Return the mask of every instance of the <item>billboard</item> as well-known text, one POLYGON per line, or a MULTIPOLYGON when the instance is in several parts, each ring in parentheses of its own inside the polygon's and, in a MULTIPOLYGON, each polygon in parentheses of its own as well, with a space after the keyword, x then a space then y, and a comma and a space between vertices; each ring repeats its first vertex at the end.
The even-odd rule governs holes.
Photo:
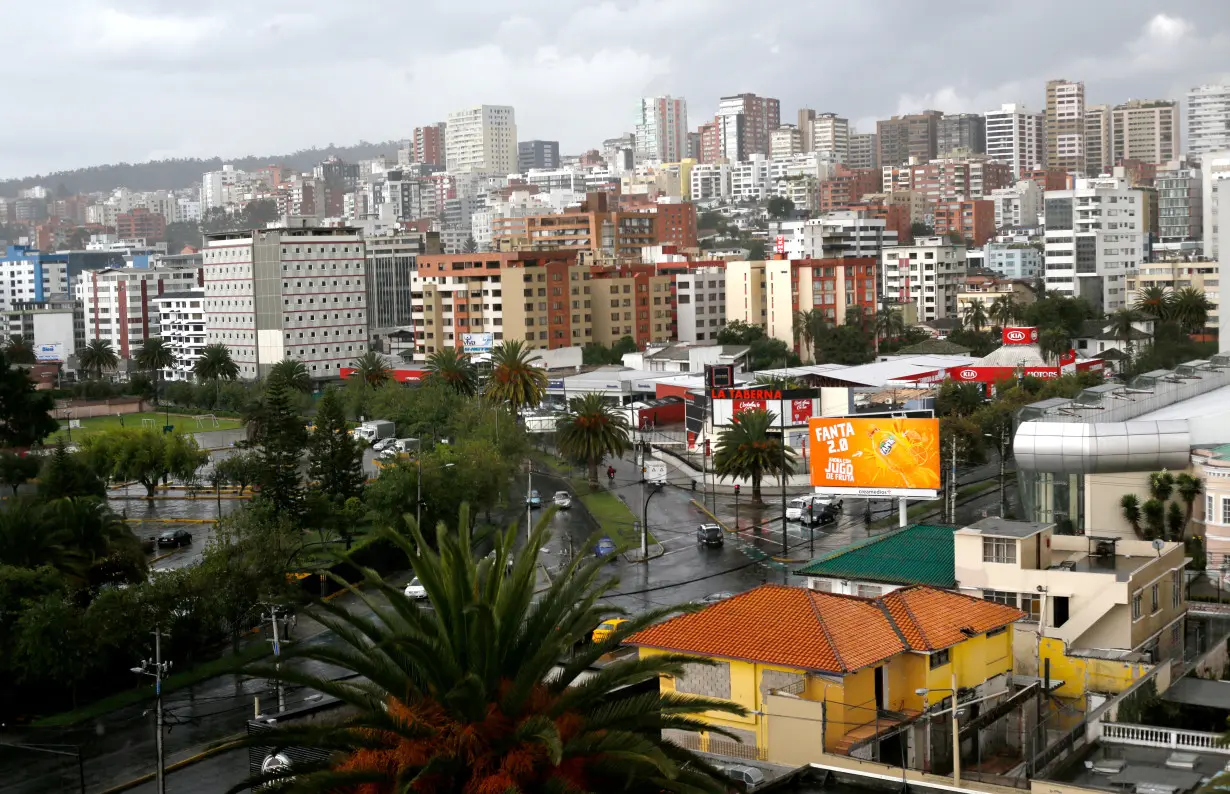
POLYGON ((470 354, 489 353, 493 349, 494 341, 492 333, 461 333, 462 341, 463 353, 470 354))
POLYGON ((43 344, 37 344, 33 346, 36 360, 40 362, 65 361, 63 351, 64 345, 60 342, 43 344))
POLYGON ((820 492, 872 497, 936 497, 940 485, 940 441, 938 419, 929 418, 880 417, 870 418, 813 418, 809 422, 811 483, 820 492))
POLYGON ((1037 343, 1039 338, 1038 329, 1035 327, 1006 327, 1002 329, 1002 343, 1006 345, 1014 345, 1033 344, 1037 343))

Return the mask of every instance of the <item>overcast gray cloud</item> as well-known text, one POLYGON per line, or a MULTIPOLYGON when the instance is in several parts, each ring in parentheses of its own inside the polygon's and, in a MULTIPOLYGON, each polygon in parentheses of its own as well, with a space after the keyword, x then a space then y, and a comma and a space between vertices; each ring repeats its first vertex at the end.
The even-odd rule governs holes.
POLYGON ((0 17, 9 33, 3 54, 11 107, 0 126, 0 176, 16 176, 100 163, 183 156, 235 156, 289 151, 314 145, 407 137, 415 126, 443 119, 451 109, 482 103, 514 105, 520 138, 558 139, 566 152, 580 152, 629 129, 638 96, 665 93, 687 98, 691 128, 711 117, 720 95, 746 91, 781 98, 784 122, 802 105, 842 113, 867 130, 877 117, 927 108, 978 112, 1012 101, 1041 109, 1048 77, 1085 80, 1089 103, 1116 103, 1131 98, 1180 98, 1191 85, 1230 81, 1230 1, 1037 0, 1033 3, 786 0, 453 1, 323 0, 64 0, 55 2, 0 1, 0 17))

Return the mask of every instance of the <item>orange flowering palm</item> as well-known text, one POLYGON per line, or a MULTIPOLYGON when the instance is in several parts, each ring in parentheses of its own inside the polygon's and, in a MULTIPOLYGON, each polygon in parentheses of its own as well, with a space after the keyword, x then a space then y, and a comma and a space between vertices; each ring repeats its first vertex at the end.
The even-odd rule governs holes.
MULTIPOLYGON (((621 612, 598 602, 616 583, 605 574, 603 560, 577 558, 546 587, 538 588, 537 551, 546 543, 548 510, 519 553, 512 552, 515 527, 497 537, 494 552, 478 559, 472 550, 468 509, 463 508, 456 533, 439 526, 439 553, 429 549, 412 517, 406 517, 411 539, 385 529, 384 537, 407 555, 428 596, 430 608, 407 598, 373 571, 365 571, 366 592, 356 591, 371 610, 357 615, 328 602, 316 605, 317 618, 335 632, 337 642, 299 646, 284 654, 281 678, 338 698, 349 710, 336 725, 302 727, 281 726, 252 740, 262 746, 315 748, 333 752, 329 762, 301 763, 242 785, 278 783, 278 790, 348 794, 559 792, 724 791, 724 787, 704 760, 662 738, 662 730, 714 730, 694 717, 701 711, 742 712, 732 702, 652 691, 621 697, 617 692, 656 680, 660 674, 683 675, 685 665, 699 660, 672 654, 612 661, 595 674, 590 668, 629 635, 673 611, 661 610, 631 618, 602 643, 588 644, 588 635, 599 622, 621 612), (322 680, 293 663, 298 656, 355 673, 346 680, 322 680)), ((276 672, 262 666, 253 673, 272 676, 276 672)))

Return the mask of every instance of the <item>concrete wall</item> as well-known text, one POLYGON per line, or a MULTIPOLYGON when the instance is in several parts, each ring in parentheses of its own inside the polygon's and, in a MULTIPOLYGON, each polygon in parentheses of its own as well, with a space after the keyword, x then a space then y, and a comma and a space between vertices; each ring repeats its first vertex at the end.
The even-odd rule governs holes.
POLYGON ((1149 472, 1125 472, 1125 473, 1085 475, 1084 512, 1087 534, 1115 537, 1131 540, 1138 538, 1123 517, 1119 502, 1125 494, 1131 493, 1136 495, 1142 504, 1150 498, 1148 483, 1149 472))

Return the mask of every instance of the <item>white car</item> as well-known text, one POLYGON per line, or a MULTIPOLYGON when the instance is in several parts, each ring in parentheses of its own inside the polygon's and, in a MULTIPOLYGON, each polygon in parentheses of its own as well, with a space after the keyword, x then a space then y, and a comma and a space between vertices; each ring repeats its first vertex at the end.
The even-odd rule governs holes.
POLYGON ((557 491, 553 497, 553 502, 559 509, 568 509, 571 507, 572 501, 570 494, 566 491, 557 491))
POLYGON ((410 582, 406 587, 403 594, 408 598, 419 600, 427 598, 427 594, 425 589, 418 577, 413 577, 410 582))
POLYGON ((831 513, 841 512, 842 502, 840 498, 825 495, 802 496, 791 500, 786 508, 786 519, 792 521, 802 521, 810 514, 818 516, 827 511, 831 513))
POLYGON ((372 449, 377 452, 381 452, 395 445, 396 443, 396 439, 390 438, 385 438, 377 441, 372 445, 372 449))

